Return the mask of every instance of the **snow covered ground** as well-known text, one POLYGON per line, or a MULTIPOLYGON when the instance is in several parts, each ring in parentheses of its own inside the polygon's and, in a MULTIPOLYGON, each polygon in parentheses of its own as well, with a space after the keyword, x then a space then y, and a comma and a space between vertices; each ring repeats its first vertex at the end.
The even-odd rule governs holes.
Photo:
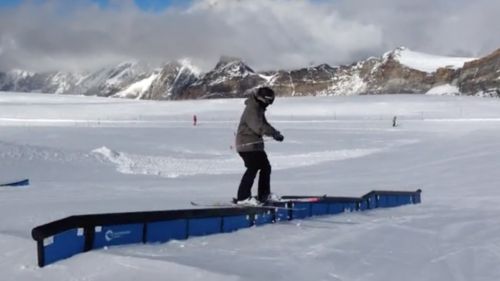
POLYGON ((343 196, 359 196, 373 189, 413 190, 423 188, 423 204, 293 221, 204 237, 155 245, 128 245, 84 253, 40 269, 36 265, 36 246, 30 235, 32 227, 74 214, 188 208, 190 200, 225 200, 234 196, 243 168, 242 162, 232 148, 234 133, 243 105, 242 99, 162 102, 35 94, 0 93, 0 182, 30 177, 32 185, 22 188, 0 187, 0 276, 1 281, 48 280, 323 280, 450 280, 485 281, 500 280, 500 177, 498 173, 500 154, 500 100, 483 98, 422 95, 278 98, 268 112, 268 120, 286 135, 283 143, 268 142, 267 147, 273 168, 272 187, 277 194, 325 194, 343 196), (398 115, 399 127, 392 128, 393 115, 398 115), (199 126, 192 126, 192 115, 197 114, 199 126))

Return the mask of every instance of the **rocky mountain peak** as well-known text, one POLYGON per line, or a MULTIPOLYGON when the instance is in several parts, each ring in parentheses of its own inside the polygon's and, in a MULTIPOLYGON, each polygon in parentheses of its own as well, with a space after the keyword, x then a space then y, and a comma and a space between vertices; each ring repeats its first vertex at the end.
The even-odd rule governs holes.
POLYGON ((90 73, 69 73, 65 72, 35 73, 19 70, 0 73, 0 91, 16 91, 77 94, 162 100, 167 99, 187 99, 241 97, 260 86, 271 86, 279 96, 316 95, 396 94, 401 93, 421 94, 426 93, 440 93, 453 89, 449 94, 500 96, 500 49, 480 59, 470 58, 438 56, 414 51, 404 47, 399 47, 378 57, 372 57, 347 65, 332 67, 328 63, 291 70, 272 70, 264 72, 256 72, 239 58, 222 56, 213 69, 204 74, 187 59, 168 63, 159 68, 153 68, 141 62, 129 61, 90 73))
POLYGON ((221 56, 219 59, 218 63, 216 64, 215 69, 220 69, 225 67, 228 65, 235 63, 242 63, 242 59, 237 57, 229 56, 221 56))
POLYGON ((226 56, 222 56, 219 60, 219 61, 216 65, 213 72, 217 72, 232 76, 240 76, 242 77, 251 74, 255 73, 254 70, 247 65, 239 58, 226 56))
POLYGON ((497 50, 482 58, 465 63, 462 69, 458 70, 459 74, 458 80, 460 81, 460 92, 465 93, 483 96, 489 96, 500 97, 500 49, 497 50))
POLYGON ((396 60, 401 57, 404 52, 410 51, 410 49, 404 46, 400 46, 396 48, 383 54, 382 56, 382 60, 385 60, 383 61, 390 59, 396 60))
POLYGON ((199 69, 192 65, 189 60, 184 59, 179 61, 171 62, 164 65, 160 70, 158 75, 154 81, 152 81, 150 89, 144 96, 145 99, 153 99, 157 100, 172 99, 176 99, 180 98, 184 89, 197 81, 200 73, 199 69))

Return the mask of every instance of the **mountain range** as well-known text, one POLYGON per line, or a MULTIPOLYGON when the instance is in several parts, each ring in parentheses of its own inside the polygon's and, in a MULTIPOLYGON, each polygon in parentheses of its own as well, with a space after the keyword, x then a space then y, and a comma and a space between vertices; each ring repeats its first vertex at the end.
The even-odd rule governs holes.
POLYGON ((413 51, 403 47, 399 47, 378 57, 371 57, 349 65, 333 66, 326 64, 290 70, 255 71, 240 59, 223 56, 212 70, 203 73, 187 60, 172 62, 156 68, 137 61, 123 63, 96 71, 83 73, 55 71, 38 73, 20 70, 0 72, 0 91, 29 92, 37 92, 59 94, 71 94, 158 100, 243 97, 259 86, 268 86, 274 89, 278 96, 394 94, 434 94, 471 95, 500 97, 500 49, 482 58, 449 57, 437 56, 413 51))

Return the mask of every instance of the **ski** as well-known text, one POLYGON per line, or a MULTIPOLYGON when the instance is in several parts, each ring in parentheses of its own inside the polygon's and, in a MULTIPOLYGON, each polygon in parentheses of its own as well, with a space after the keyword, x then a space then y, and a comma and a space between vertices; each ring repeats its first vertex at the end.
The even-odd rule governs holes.
MULTIPOLYGON (((273 210, 291 210, 298 211, 305 210, 302 208, 297 208, 280 206, 264 205, 260 206, 244 205, 239 205, 235 203, 229 202, 204 203, 201 203, 192 201, 190 202, 192 206, 201 207, 211 207, 232 208, 256 208, 273 210)), ((276 202, 279 203, 287 203, 285 202, 276 202)))
POLYGON ((326 198, 328 196, 324 195, 322 196, 309 196, 311 197, 305 196, 300 196, 296 197, 290 196, 282 198, 278 201, 276 202, 280 203, 297 202, 316 202, 321 201, 321 200, 326 198))

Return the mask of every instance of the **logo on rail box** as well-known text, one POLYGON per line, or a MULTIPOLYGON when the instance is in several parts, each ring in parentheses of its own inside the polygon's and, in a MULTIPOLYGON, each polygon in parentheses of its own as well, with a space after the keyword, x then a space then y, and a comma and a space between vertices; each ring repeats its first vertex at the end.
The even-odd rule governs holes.
POLYGON ((110 241, 115 240, 113 239, 118 239, 124 236, 131 234, 131 231, 122 231, 114 232, 111 230, 109 230, 105 232, 105 240, 109 242, 110 241))

